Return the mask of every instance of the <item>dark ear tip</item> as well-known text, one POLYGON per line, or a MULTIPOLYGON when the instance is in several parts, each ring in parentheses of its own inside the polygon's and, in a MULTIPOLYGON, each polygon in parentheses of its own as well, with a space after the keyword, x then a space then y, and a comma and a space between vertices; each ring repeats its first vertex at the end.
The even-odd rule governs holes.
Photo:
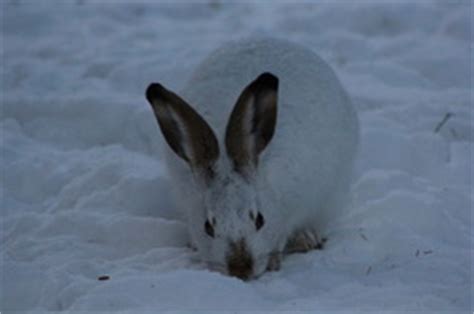
POLYGON ((158 98, 162 98, 163 96, 163 92, 166 90, 161 84, 157 83, 152 83, 147 87, 146 92, 146 97, 149 102, 152 103, 152 101, 158 98))
POLYGON ((265 72, 261 74, 260 74, 256 80, 257 81, 259 85, 264 86, 264 87, 276 90, 278 89, 279 80, 278 77, 273 74, 269 72, 265 72))

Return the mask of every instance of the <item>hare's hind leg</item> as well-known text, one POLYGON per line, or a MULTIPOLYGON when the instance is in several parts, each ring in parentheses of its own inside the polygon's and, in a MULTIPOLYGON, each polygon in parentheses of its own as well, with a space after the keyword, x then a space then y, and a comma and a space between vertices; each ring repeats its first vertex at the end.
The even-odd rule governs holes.
POLYGON ((324 245, 327 240, 325 237, 320 237, 317 232, 311 229, 303 229, 295 232, 291 235, 287 241, 285 248, 285 254, 299 253, 303 253, 312 250, 316 250, 323 249, 324 245))

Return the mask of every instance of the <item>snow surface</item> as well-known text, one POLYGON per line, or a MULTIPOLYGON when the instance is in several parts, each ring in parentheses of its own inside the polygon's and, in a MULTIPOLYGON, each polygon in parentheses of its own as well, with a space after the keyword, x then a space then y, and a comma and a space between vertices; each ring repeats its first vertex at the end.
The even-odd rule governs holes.
POLYGON ((132 313, 172 310, 260 311, 357 312, 472 312, 472 172, 473 137, 471 62, 472 4, 468 1, 413 1, 315 2, 311 3, 267 2, 151 2, 111 4, 105 1, 3 1, 2 6, 2 50, 1 175, 2 219, 1 238, 2 276, 1 312, 67 310, 71 312, 118 311, 132 313), (187 246, 185 227, 173 209, 169 184, 161 153, 162 138, 143 92, 150 81, 158 81, 177 91, 200 60, 224 41, 254 34, 265 34, 289 39, 314 49, 332 65, 353 99, 361 120, 361 148, 349 213, 330 235, 326 250, 287 256, 280 270, 248 283, 207 270, 187 246), (110 276, 109 280, 99 281, 98 276, 110 276))

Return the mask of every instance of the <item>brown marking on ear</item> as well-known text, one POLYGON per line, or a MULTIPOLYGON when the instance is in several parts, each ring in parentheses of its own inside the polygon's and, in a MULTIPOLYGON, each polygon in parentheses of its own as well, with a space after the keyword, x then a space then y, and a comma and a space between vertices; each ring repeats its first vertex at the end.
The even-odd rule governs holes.
POLYGON ((253 269, 254 261, 252 257, 247 248, 247 246, 244 238, 243 238, 236 242, 230 242, 230 251, 227 257, 227 267, 229 275, 237 277, 246 280, 250 279, 253 273, 253 269))
POLYGON ((278 86, 279 82, 277 77, 270 73, 263 73, 246 87, 239 97, 230 116, 227 126, 225 139, 227 152, 229 156, 233 161, 235 169, 241 173, 245 173, 244 169, 250 166, 256 167, 258 163, 258 156, 265 148, 271 140, 273 136, 275 128, 277 116, 277 100, 278 86))
POLYGON ((211 128, 206 122, 195 110, 176 94, 157 83, 151 83, 146 91, 146 97, 152 107, 161 130, 168 144, 176 154, 189 163, 192 169, 197 168, 212 176, 212 166, 219 154, 218 142, 211 128))

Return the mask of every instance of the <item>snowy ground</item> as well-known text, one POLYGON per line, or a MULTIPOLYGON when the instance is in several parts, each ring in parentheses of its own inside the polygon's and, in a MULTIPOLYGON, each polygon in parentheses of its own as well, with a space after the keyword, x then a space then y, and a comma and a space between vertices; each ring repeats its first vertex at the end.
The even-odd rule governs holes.
POLYGON ((214 0, 200 4, 161 2, 114 5, 105 1, 2 1, 2 52, 1 175, 2 204, 1 253, 3 270, 1 312, 28 310, 33 314, 43 310, 153 312, 164 310, 250 310, 277 310, 320 312, 413 311, 472 312, 472 194, 472 90, 470 53, 473 9, 469 1, 351 2, 323 2, 290 4, 286 2, 230 3, 214 0), (361 120, 362 143, 350 211, 340 228, 332 232, 325 250, 287 257, 280 272, 266 274, 257 281, 245 282, 208 271, 196 261, 197 255, 187 248, 183 223, 178 220, 169 196, 169 185, 160 151, 162 138, 143 92, 149 82, 157 80, 177 91, 197 63, 209 52, 224 41, 254 34, 265 34, 287 38, 312 48, 331 64, 350 93, 361 120), (99 282, 98 277, 106 275, 111 279, 99 282), (449 112, 448 120, 439 124, 449 112))

